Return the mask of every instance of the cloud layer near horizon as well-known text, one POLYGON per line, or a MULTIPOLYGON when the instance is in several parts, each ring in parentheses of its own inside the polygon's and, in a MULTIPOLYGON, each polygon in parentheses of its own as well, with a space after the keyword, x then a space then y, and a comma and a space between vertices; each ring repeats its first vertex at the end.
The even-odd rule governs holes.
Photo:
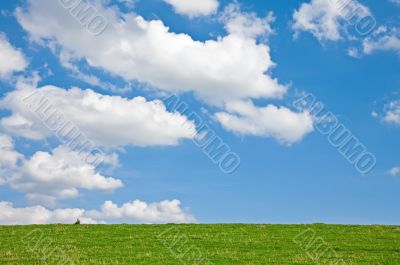
POLYGON ((98 224, 110 222, 129 223, 145 223, 149 224, 168 223, 195 223, 196 219, 186 211, 181 208, 179 200, 167 200, 159 202, 147 203, 139 200, 135 200, 119 206, 111 201, 105 201, 102 206, 100 211, 96 210, 87 210, 75 208, 68 208, 51 210, 39 205, 20 208, 15 207, 12 203, 4 201, 0 202, 0 225, 17 225, 40 224, 53 224, 57 223, 68 224, 73 224, 78 218, 84 224, 98 224))

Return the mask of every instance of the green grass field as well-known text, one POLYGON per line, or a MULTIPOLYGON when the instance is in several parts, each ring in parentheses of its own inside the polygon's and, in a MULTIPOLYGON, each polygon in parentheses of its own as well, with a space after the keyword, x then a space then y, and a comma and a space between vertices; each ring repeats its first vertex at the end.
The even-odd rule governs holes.
POLYGON ((0 227, 0 264, 145 264, 154 265, 185 264, 189 265, 234 264, 369 264, 400 264, 400 228, 385 226, 345 226, 316 224, 316 225, 154 225, 61 225, 0 227))

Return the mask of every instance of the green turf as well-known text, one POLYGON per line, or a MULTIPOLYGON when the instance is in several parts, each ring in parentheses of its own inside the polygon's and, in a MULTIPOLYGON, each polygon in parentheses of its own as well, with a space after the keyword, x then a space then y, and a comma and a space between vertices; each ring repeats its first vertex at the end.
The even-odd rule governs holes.
POLYGON ((139 264, 160 265, 179 264, 196 265, 227 264, 231 265, 262 264, 367 264, 375 265, 384 264, 400 264, 400 228, 384 226, 345 226, 316 224, 304 226, 298 225, 100 225, 96 226, 80 225, 21 226, 9 227, 0 227, 0 264, 139 264))

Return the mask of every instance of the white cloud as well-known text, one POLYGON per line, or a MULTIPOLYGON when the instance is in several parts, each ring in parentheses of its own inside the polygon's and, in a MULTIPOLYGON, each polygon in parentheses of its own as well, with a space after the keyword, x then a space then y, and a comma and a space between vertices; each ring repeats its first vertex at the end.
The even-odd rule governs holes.
POLYGON ((296 35, 303 31, 311 33, 316 38, 320 41, 337 41, 342 39, 349 34, 347 33, 346 27, 349 23, 346 18, 355 18, 352 16, 365 16, 371 14, 368 8, 360 3, 356 0, 347 1, 341 0, 312 0, 308 3, 303 3, 297 11, 296 9, 293 15, 294 23, 292 27, 296 35))
POLYGON ((80 209, 60 209, 52 211, 47 209, 42 206, 37 206, 21 208, 14 208, 12 203, 8 202, 0 202, 0 210, 2 214, 0 216, 0 225, 17 225, 40 224, 63 223, 70 224, 74 223, 79 217, 83 223, 90 224, 94 224, 98 222, 90 218, 84 217, 85 211, 80 209))
POLYGON ((347 51, 347 54, 352 57, 355 58, 360 58, 361 56, 360 52, 357 48, 351 47, 353 48, 349 48, 347 51))
POLYGON ((155 203, 147 203, 136 199, 135 201, 129 202, 119 206, 111 201, 106 201, 101 208, 101 212, 92 212, 90 216, 99 216, 104 219, 109 220, 135 220, 136 222, 147 223, 184 223, 197 222, 193 217, 179 207, 181 203, 179 200, 168 200, 155 203))
POLYGON ((80 189, 93 190, 98 190, 106 192, 110 192, 123 186, 120 180, 110 177, 106 177, 96 172, 95 167, 83 161, 78 154, 63 147, 56 148, 51 153, 38 151, 28 159, 21 154, 14 150, 13 144, 8 136, 0 135, 0 141, 2 145, 0 148, 1 152, 0 159, 0 170, 3 174, 0 184, 7 185, 16 190, 25 193, 27 198, 32 201, 46 201, 48 205, 54 205, 57 199, 63 199, 77 197, 80 189))
POLYGON ((261 108, 255 106, 250 102, 233 102, 227 105, 227 109, 229 113, 221 112, 216 114, 216 118, 222 125, 225 129, 244 135, 251 135, 268 137, 272 137, 285 144, 291 144, 301 140, 307 134, 313 131, 313 121, 311 116, 307 113, 296 113, 287 108, 283 107, 279 108, 273 105, 269 105, 261 108))
POLYGON ((2 185, 6 183, 6 181, 5 177, 11 174, 12 174, 12 169, 13 169, 17 166, 17 162, 24 157, 23 156, 23 155, 14 150, 14 143, 11 137, 8 136, 0 133, 0 185, 2 185))
POLYGON ((392 176, 396 176, 400 174, 400 167, 396 167, 392 168, 390 171, 389 169, 389 174, 392 176))
POLYGON ((28 63, 21 51, 12 46, 8 41, 5 35, 0 32, 0 77, 4 78, 7 77, 14 72, 21 71, 25 69, 28 63))
POLYGON ((200 0, 202 1, 196 0, 162 0, 165 2, 171 5, 174 9, 176 13, 186 15, 190 17, 207 16, 212 14, 216 12, 218 8, 219 4, 218 0, 200 0))
POLYGON ((224 24, 226 29, 228 33, 250 38, 256 38, 260 36, 267 36, 273 32, 270 24, 275 20, 272 12, 268 13, 268 15, 264 18, 259 18, 256 13, 249 13, 241 12, 239 3, 234 3, 228 5, 225 9, 220 18, 220 19, 224 24))
POLYGON ((47 224, 59 223, 72 224, 79 218, 81 223, 88 224, 106 223, 108 221, 115 223, 195 223, 196 219, 190 214, 180 207, 180 201, 174 200, 151 203, 135 200, 119 207, 111 201, 106 201, 103 205, 101 211, 94 210, 74 209, 59 209, 51 210, 47 209, 42 206, 36 206, 20 208, 15 208, 11 202, 0 202, 0 224, 5 225, 47 224))
POLYGON ((396 100, 389 103, 385 106, 385 111, 383 119, 385 122, 394 124, 399 125, 400 125, 400 100, 396 100))
POLYGON ((196 132, 195 125, 180 114, 168 112, 161 101, 147 101, 142 96, 130 99, 117 96, 108 96, 99 94, 91 90, 82 90, 78 88, 74 88, 67 90, 53 86, 46 86, 39 89, 26 84, 18 83, 16 89, 8 94, 0 103, 0 108, 11 110, 12 114, 2 119, 0 123, 4 130, 11 134, 22 136, 29 139, 43 139, 55 135, 38 119, 36 114, 48 118, 44 112, 44 106, 33 114, 28 106, 32 104, 34 110, 42 98, 48 100, 52 106, 64 116, 64 120, 59 122, 57 128, 63 128, 68 121, 81 131, 85 136, 97 146, 118 147, 130 145, 139 146, 150 146, 173 145, 178 144, 179 140, 192 138, 196 132))
POLYGON ((391 3, 392 1, 392 3, 400 5, 400 0, 390 0, 391 3))
MULTIPOLYGON (((270 56, 269 46, 259 42, 258 38, 269 36, 273 31, 269 24, 274 20, 272 12, 262 19, 253 13, 241 12, 238 4, 229 4, 220 18, 229 34, 216 40, 196 41, 186 34, 175 34, 159 20, 147 21, 134 13, 126 14, 121 13, 115 8, 107 8, 101 5, 97 6, 98 12, 107 18, 110 27, 100 35, 95 37, 91 35, 80 25, 70 17, 68 12, 53 1, 45 0, 29 1, 27 10, 18 9, 16 13, 19 22, 25 30, 29 32, 31 38, 39 43, 45 43, 60 55, 65 65, 73 65, 76 60, 85 59, 90 66, 106 69, 109 73, 123 77, 127 81, 138 80, 165 91, 181 93, 192 91, 207 103, 222 106, 229 102, 265 98, 281 98, 287 92, 287 86, 279 84, 278 80, 271 76, 271 70, 275 65, 270 56), (44 6, 53 12, 44 11, 44 6)), ((119 130, 113 130, 116 126, 112 126, 113 137, 109 137, 108 129, 95 124, 90 124, 92 129, 86 129, 86 119, 83 123, 78 116, 74 122, 82 126, 90 139, 113 146, 132 142, 123 132, 129 132, 125 125, 119 130), (114 137, 117 131, 123 136, 114 137)), ((295 123, 291 125, 282 122, 269 126, 256 134, 273 136, 283 141, 293 142, 301 139, 309 128, 293 132, 291 136, 286 130, 289 126, 298 128, 297 119, 288 119, 295 123)), ((12 128, 14 124, 21 128, 26 128, 23 115, 16 115, 8 127, 12 128)), ((156 133, 162 133, 167 130, 158 128, 156 133)), ((105 119, 111 114, 104 114, 100 119, 105 119)), ((282 113, 287 110, 283 108, 277 112, 282 113)), ((163 139, 160 137, 151 137, 151 139, 163 139)), ((188 134, 178 135, 185 138, 188 134)), ((178 131, 179 126, 173 126, 178 131)), ((129 137, 135 134, 130 133, 129 137)))
POLYGON ((398 29, 394 28, 389 30, 385 27, 380 27, 369 37, 363 41, 363 52, 366 54, 371 54, 377 51, 392 51, 396 52, 400 55, 400 33, 398 29))
MULTIPOLYGON (((277 80, 270 75, 270 71, 275 65, 271 59, 269 47, 248 36, 238 34, 237 27, 228 35, 214 40, 196 41, 186 34, 179 34, 172 32, 159 20, 148 21, 134 13, 124 14, 113 8, 107 8, 101 5, 97 6, 98 12, 106 17, 109 25, 103 33, 97 36, 90 35, 75 19, 71 17, 68 10, 63 9, 57 1, 47 0, 29 0, 27 10, 18 9, 15 14, 19 22, 30 35, 31 39, 40 43, 44 43, 55 50, 60 50, 64 54, 68 54, 72 64, 76 60, 84 59, 90 66, 103 69, 114 75, 120 76, 129 81, 137 80, 167 91, 182 92, 194 91, 196 95, 213 104, 220 104, 231 100, 251 98, 281 98, 288 88, 279 84, 277 80)), ((261 24, 256 21, 251 25, 259 25, 263 31, 266 27, 264 19, 261 24)), ((245 16, 247 24, 249 16, 245 16)))
POLYGON ((18 159, 22 156, 14 150, 14 143, 11 137, 7 136, 9 135, 0 134, 0 151, 1 149, 0 156, 0 165, 9 166, 16 166, 18 159))
POLYGON ((78 189, 112 191, 123 186, 122 181, 112 178, 103 176, 95 171, 94 167, 82 161, 77 153, 70 151, 63 147, 58 147, 50 153, 46 152, 37 152, 29 159, 24 161, 21 166, 9 180, 10 186, 15 189, 23 191, 27 193, 33 193, 46 194, 61 198, 77 197, 78 193, 78 189))

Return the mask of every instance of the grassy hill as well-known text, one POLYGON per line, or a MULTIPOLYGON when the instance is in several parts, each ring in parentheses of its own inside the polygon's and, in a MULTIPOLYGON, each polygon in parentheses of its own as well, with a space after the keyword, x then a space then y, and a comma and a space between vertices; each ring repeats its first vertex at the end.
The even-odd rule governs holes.
POLYGON ((161 265, 184 264, 190 265, 235 264, 335 264, 339 265, 350 264, 400 264, 400 228, 387 226, 344 226, 315 224, 317 225, 95 225, 64 225, 0 227, 0 264, 138 264, 161 265))

